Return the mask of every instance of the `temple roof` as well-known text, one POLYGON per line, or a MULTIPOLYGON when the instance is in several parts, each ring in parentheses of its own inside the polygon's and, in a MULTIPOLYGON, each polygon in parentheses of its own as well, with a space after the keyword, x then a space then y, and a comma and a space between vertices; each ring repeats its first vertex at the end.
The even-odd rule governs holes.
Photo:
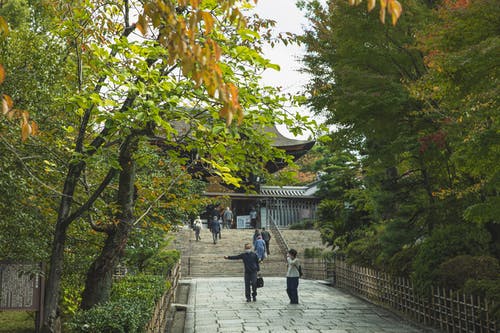
MULTIPOLYGON (((279 132, 276 126, 272 126, 265 129, 266 132, 275 134, 272 145, 277 148, 285 150, 287 154, 292 156, 294 160, 296 160, 307 153, 315 144, 315 140, 299 140, 286 137, 279 132)), ((266 164, 266 168, 270 173, 274 173, 287 166, 285 162, 280 160, 276 160, 266 164)))
POLYGON ((285 149, 286 147, 297 146, 307 146, 311 144, 314 145, 315 141, 305 140, 299 140, 285 137, 284 135, 280 133, 275 124, 274 126, 270 127, 268 127, 264 130, 268 133, 270 133, 274 134, 273 143, 274 147, 279 147, 285 149))

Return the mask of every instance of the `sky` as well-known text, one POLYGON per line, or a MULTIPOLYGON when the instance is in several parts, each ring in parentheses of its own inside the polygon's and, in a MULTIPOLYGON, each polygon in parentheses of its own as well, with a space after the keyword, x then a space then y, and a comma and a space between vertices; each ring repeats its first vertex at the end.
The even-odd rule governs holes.
MULTIPOLYGON (((290 45, 286 46, 281 44, 272 48, 269 46, 264 49, 264 56, 280 66, 281 70, 277 71, 270 69, 266 70, 263 74, 263 83, 267 85, 282 87, 283 93, 290 93, 294 94, 303 90, 302 86, 308 79, 306 74, 297 72, 301 65, 299 60, 304 53, 304 48, 296 45, 290 45)), ((277 23, 274 29, 278 32, 290 32, 300 34, 303 32, 303 28, 307 23, 305 16, 295 5, 296 0, 259 0, 256 7, 256 11, 260 17, 275 20, 277 23)), ((294 137, 284 127, 280 126, 278 128, 282 134, 289 137, 294 137)), ((306 134, 298 139, 303 139, 307 138, 308 134, 306 134)), ((304 108, 299 111, 309 113, 304 108)))
MULTIPOLYGON (((297 71, 300 67, 299 57, 304 53, 304 49, 296 45, 287 45, 279 44, 273 48, 269 47, 265 48, 265 56, 275 63, 280 65, 282 71, 268 70, 263 74, 265 83, 277 86, 282 86, 286 92, 295 92, 301 89, 301 84, 307 78, 302 74, 297 71)), ((304 16, 295 5, 295 0, 259 0, 256 9, 257 13, 263 18, 274 19, 277 23, 274 29, 278 32, 290 32, 298 34, 302 33, 302 28, 307 22, 304 16)))

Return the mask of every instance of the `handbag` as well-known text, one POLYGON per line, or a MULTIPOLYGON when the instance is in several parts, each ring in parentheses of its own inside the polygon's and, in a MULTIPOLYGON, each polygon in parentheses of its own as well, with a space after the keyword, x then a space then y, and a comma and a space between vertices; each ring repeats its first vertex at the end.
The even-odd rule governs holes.
POLYGON ((262 277, 262 276, 259 275, 257 278, 256 285, 257 288, 260 288, 264 286, 264 281, 262 277))

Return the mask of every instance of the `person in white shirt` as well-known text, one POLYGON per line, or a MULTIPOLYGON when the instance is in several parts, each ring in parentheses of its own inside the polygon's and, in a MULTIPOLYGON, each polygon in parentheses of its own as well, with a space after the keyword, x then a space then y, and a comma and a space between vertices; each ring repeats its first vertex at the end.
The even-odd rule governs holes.
POLYGON ((290 304, 299 304, 298 297, 298 289, 300 273, 299 272, 300 263, 297 257, 297 251, 294 249, 290 249, 287 254, 287 258, 288 268, 286 276, 287 278, 287 288, 286 290, 290 300, 290 304))
POLYGON ((196 240, 197 241, 201 240, 200 234, 202 227, 202 222, 199 215, 193 222, 193 228, 195 232, 196 240))

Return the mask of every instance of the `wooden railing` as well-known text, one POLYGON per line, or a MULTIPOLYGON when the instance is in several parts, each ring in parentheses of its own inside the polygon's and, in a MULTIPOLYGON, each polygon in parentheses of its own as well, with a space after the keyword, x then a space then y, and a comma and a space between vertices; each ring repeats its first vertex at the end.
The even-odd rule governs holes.
POLYGON ((280 249, 280 250, 286 261, 288 250, 288 245, 277 225, 274 220, 272 216, 268 215, 268 223, 270 226, 271 231, 274 237, 275 241, 278 245, 280 249))
POLYGON ((179 261, 170 272, 168 280, 170 281, 171 285, 168 291, 164 294, 156 305, 152 315, 151 319, 144 329, 144 332, 151 333, 162 333, 166 332, 166 328, 168 321, 170 310, 172 312, 171 305, 175 300, 177 289, 181 275, 181 261, 179 261))
POLYGON ((439 288, 433 288, 430 297, 423 297, 416 292, 410 280, 402 278, 395 278, 386 273, 363 267, 348 264, 342 260, 336 259, 334 263, 335 277, 335 286, 346 289, 373 302, 390 308, 425 325, 437 327, 444 332, 459 333, 463 332, 486 333, 498 333, 500 328, 496 320, 492 318, 489 312, 493 304, 477 297, 467 296, 465 294, 439 288))

